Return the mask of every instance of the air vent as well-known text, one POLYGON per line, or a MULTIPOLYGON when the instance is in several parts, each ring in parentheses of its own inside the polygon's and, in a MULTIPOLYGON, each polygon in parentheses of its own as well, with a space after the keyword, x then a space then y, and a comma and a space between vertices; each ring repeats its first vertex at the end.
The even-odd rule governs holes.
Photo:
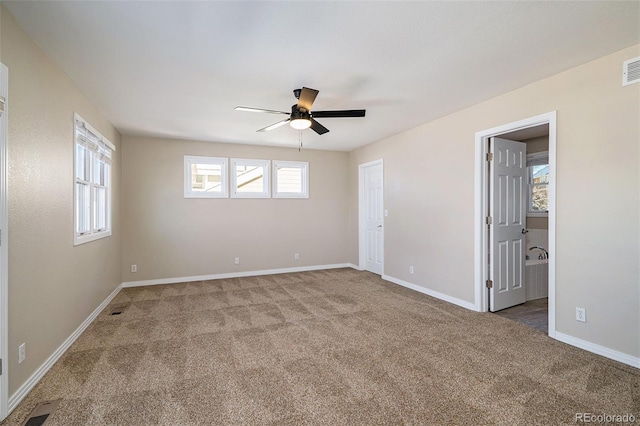
POLYGON ((53 413, 58 406, 62 400, 58 399, 59 400, 47 401, 42 402, 36 406, 29 416, 24 422, 21 426, 42 426, 48 424, 47 420, 49 416, 53 413))
POLYGON ((110 316, 119 315, 123 313, 125 309, 130 305, 128 304, 121 304, 113 306, 109 314, 110 316))
POLYGON ((623 63, 623 86, 629 85, 635 83, 640 83, 640 56, 632 59, 628 60, 623 63))

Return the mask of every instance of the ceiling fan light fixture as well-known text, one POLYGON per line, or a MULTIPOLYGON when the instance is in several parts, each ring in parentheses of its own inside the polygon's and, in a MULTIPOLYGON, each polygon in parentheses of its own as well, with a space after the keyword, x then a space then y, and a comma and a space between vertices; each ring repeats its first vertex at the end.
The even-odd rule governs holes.
POLYGON ((311 126, 311 122, 309 119, 303 118, 297 118, 290 121, 290 126, 295 129, 298 130, 302 130, 307 129, 311 126))
POLYGON ((319 135, 327 134, 329 130, 317 121, 313 117, 324 118, 365 117, 365 109, 353 110, 310 111, 318 93, 317 90, 304 87, 303 88, 294 90, 294 95, 298 99, 298 103, 291 106, 291 113, 266 109, 238 106, 234 109, 242 111, 256 112, 287 115, 288 118, 264 128, 258 130, 258 132, 265 132, 281 126, 288 122, 293 129, 301 131, 309 128, 319 135))

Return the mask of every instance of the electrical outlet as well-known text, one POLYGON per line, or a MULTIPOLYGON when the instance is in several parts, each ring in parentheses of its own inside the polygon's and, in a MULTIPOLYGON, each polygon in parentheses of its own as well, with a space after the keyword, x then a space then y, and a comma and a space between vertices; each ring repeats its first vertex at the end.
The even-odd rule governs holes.
POLYGON ((294 260, 299 260, 300 258, 299 253, 295 253, 294 256, 294 260))
POLYGON ((137 265, 133 264, 132 266, 131 264, 131 271, 132 273, 136 273, 137 271, 137 265))
POLYGON ((580 322, 586 322, 586 309, 584 308, 576 307, 576 320, 580 322))
POLYGON ((414 273, 414 268, 413 266, 409 266, 409 273, 412 274, 414 273))
POLYGON ((240 263, 240 259, 239 257, 235 257, 235 263, 236 265, 240 263))
POLYGON ((23 362, 25 360, 26 354, 26 343, 22 343, 19 347, 18 356, 18 360, 19 364, 23 362))

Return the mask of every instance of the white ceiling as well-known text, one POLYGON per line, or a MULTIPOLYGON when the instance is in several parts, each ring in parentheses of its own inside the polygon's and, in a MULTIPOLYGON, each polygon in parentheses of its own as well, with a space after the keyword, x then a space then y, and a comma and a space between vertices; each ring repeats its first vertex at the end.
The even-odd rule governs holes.
POLYGON ((332 131, 320 137, 310 130, 302 132, 305 148, 351 150, 640 42, 640 1, 615 2, 527 2, 283 2, 25 1, 2 1, 30 35, 123 134, 151 135, 211 141, 288 146, 297 146, 299 133, 286 125, 267 133, 255 133, 258 129, 280 120, 281 116, 233 111, 238 105, 286 111, 296 102, 291 90, 304 86, 320 90, 314 110, 367 108, 366 118, 318 120, 332 131))

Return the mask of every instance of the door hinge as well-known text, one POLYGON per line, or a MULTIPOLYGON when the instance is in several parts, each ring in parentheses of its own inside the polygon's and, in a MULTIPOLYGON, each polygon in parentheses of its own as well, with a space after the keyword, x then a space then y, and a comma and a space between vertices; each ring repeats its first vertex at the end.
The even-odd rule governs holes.
POLYGON ((489 279, 490 280, 486 280, 486 287, 490 289, 493 287, 493 281, 489 279))
POLYGON ((486 223, 487 225, 491 225, 492 223, 492 218, 491 216, 487 216, 486 219, 486 223))
POLYGON ((486 161, 492 161, 494 157, 493 153, 487 153, 486 156, 486 161))

